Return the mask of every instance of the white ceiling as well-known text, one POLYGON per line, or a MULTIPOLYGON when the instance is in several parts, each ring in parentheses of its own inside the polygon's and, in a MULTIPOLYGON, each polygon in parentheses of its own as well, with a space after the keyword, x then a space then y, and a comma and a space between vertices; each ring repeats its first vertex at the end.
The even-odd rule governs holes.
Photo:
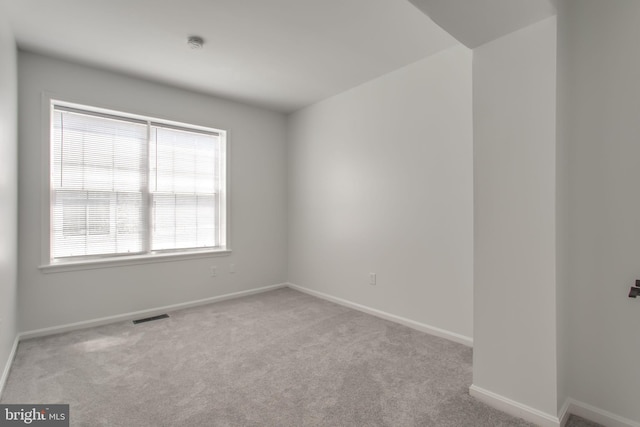
POLYGON ((198 91, 248 102, 286 112, 308 105, 455 45, 457 41, 406 0, 75 0, 2 0, 20 48, 43 53, 163 82, 198 91), (206 40, 202 50, 190 50, 186 42, 188 35, 199 35, 206 40))
POLYGON ((291 112, 441 51, 460 42, 472 48, 557 13, 555 0, 124 0, 0 0, 13 28, 20 49, 43 53, 211 94, 256 104, 284 112, 291 112), (190 50, 185 41, 190 34, 205 38, 205 47, 200 50, 190 50))
POLYGON ((557 0, 408 0, 469 48, 474 48, 502 36, 556 14, 557 10, 557 0))

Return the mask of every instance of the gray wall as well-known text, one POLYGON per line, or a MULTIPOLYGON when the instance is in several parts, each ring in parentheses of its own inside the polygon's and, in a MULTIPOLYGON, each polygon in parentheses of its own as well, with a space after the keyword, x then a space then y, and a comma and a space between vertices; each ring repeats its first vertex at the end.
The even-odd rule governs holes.
POLYGON ((474 387, 502 396, 542 412, 552 418, 557 416, 556 361, 556 134, 556 18, 552 17, 474 49, 473 89, 474 123, 474 223, 475 239, 474 262, 474 387))
POLYGON ((234 292, 282 283, 286 281, 285 118, 282 114, 149 82, 22 51, 19 55, 19 99, 20 165, 19 290, 20 331, 27 331, 197 300, 234 292), (118 110, 223 129, 230 131, 231 239, 233 252, 230 256, 46 274, 40 270, 42 237, 41 218, 41 201, 46 191, 47 176, 43 176, 43 158, 47 151, 47 141, 43 141, 42 91, 53 92, 58 98, 118 110), (218 265, 218 275, 214 279, 209 276, 209 265, 218 265), (232 262, 236 267, 236 274, 228 274, 228 266, 232 262))
POLYGON ((2 388, 5 371, 5 367, 15 339, 17 330, 17 217, 18 209, 17 186, 17 99, 16 48, 12 33, 2 14, 2 7, 0 4, 0 388, 2 388))
POLYGON ((297 112, 289 118, 288 181, 289 193, 289 281, 297 285, 466 337, 470 342, 473 335, 472 316, 472 263, 473 233, 471 77, 471 52, 462 46, 456 46, 297 112), (377 273, 377 286, 369 285, 369 272, 377 273))
POLYGON ((640 425, 640 405, 638 399, 640 388, 640 370, 637 365, 640 354, 640 301, 627 298, 629 288, 640 275, 640 82, 640 56, 637 49, 640 36, 640 2, 633 0, 602 1, 598 0, 569 0, 561 2, 559 14, 560 99, 561 137, 568 153, 569 181, 568 219, 570 240, 568 251, 569 285, 566 311, 569 316, 565 334, 569 344, 568 375, 570 396, 580 402, 623 417, 640 425))

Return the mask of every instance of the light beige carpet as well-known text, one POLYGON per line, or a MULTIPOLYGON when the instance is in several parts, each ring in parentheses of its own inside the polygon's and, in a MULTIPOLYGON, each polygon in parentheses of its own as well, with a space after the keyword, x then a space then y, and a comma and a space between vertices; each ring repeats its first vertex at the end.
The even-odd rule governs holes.
POLYGON ((530 424, 488 407, 469 396, 468 390, 472 377, 470 348, 288 289, 280 289, 271 292, 171 313, 170 318, 136 325, 125 322, 21 342, 1 402, 6 403, 70 403, 71 425, 85 426, 526 426, 530 424))

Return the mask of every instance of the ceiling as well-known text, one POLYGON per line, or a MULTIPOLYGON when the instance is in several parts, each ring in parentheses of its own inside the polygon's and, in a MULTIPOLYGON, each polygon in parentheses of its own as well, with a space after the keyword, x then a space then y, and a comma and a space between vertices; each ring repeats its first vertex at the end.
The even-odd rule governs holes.
POLYGON ((540 19, 549 13, 552 0, 157 0, 0 0, 21 49, 55 56, 197 91, 250 103, 283 112, 294 111, 436 53, 461 42, 472 48, 502 32, 508 32, 540 19), (205 40, 204 49, 192 50, 186 44, 189 35, 199 35, 205 40), (433 16, 449 33, 432 21, 433 16))
POLYGON ((408 0, 412 3, 469 48, 474 48, 502 36, 556 14, 557 10, 557 0, 408 0))
POLYGON ((202 92, 252 103, 285 112, 290 112, 328 97, 455 45, 457 41, 406 0, 45 0, 2 0, 20 48, 126 73, 202 92), (188 35, 199 35, 206 41, 202 50, 191 50, 187 44, 188 35))

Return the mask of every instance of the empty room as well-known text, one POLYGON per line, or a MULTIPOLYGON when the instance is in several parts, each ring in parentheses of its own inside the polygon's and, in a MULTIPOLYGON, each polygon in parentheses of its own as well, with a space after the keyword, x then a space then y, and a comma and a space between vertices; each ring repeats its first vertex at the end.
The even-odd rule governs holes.
POLYGON ((640 320, 640 167, 640 2, 636 0, 207 0, 165 1, 0 0, 0 425, 145 426, 459 426, 640 427, 640 342, 637 331, 640 320))

